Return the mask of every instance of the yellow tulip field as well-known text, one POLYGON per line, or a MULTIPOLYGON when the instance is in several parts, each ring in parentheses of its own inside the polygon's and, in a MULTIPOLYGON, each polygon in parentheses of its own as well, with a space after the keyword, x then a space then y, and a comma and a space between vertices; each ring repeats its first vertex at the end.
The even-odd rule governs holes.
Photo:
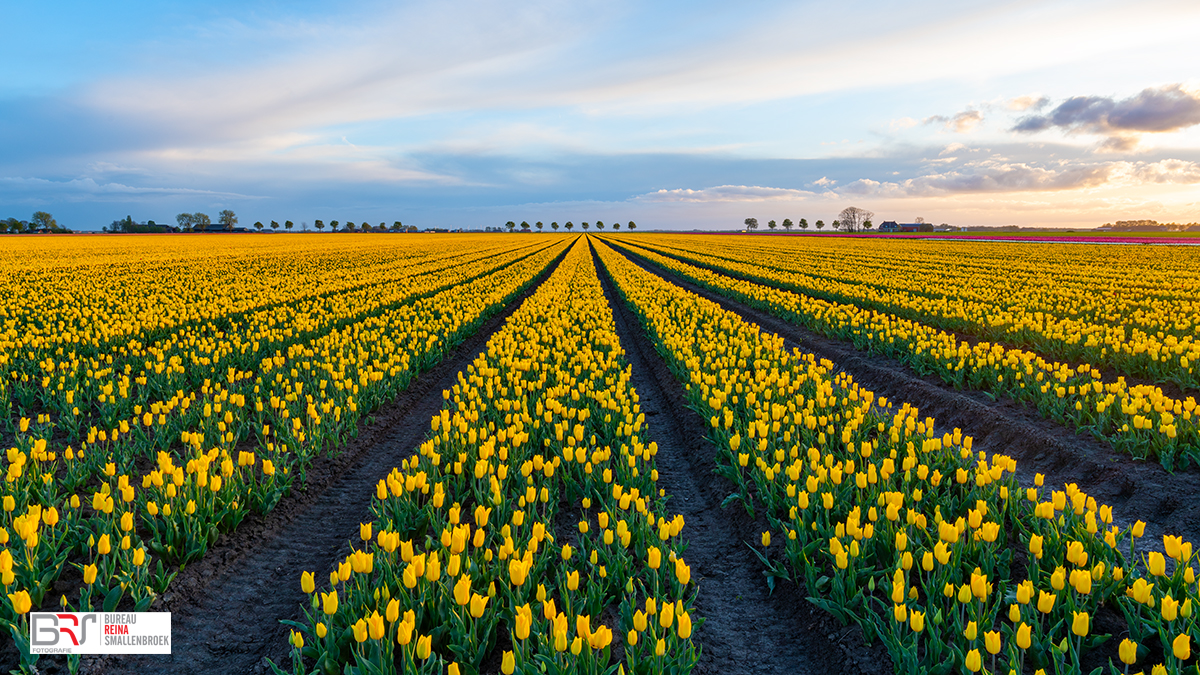
MULTIPOLYGON (((1161 486, 1190 485, 1200 471, 1200 251, 1188 247, 908 241, 868 238, 464 233, 460 234, 218 235, 12 237, 0 253, 0 394, 5 483, 0 488, 0 621, 7 636, 0 662, 30 674, 54 661, 71 672, 124 672, 122 662, 31 655, 28 613, 40 611, 172 611, 182 618, 190 606, 174 596, 190 567, 213 569, 208 592, 220 596, 232 578, 259 579, 297 597, 292 612, 255 616, 242 663, 292 675, 747 672, 768 661, 780 672, 821 672, 842 662, 834 631, 855 630, 868 657, 895 673, 1197 673, 1200 597, 1193 546, 1177 516, 1099 502, 1089 476, 1054 483, 961 428, 922 413, 923 400, 890 400, 863 385, 852 363, 837 364, 751 322, 753 310, 905 368, 948 392, 980 392, 1090 441, 1097 462, 1141 460, 1161 486), (230 548, 286 532, 273 526, 309 488, 314 467, 350 455, 403 396, 426 406, 395 423, 424 439, 404 446, 373 441, 389 467, 355 488, 361 502, 318 498, 305 508, 350 514, 358 525, 304 566, 240 567, 230 548), (747 630, 806 635, 814 655, 724 653, 739 640, 720 634, 717 575, 739 575, 779 601, 816 609, 817 624, 791 625, 755 596, 724 599, 763 615, 747 630), (716 530, 692 525, 700 515, 735 521, 746 563, 706 545, 716 530), (716 502, 680 482, 687 471, 713 486, 716 502)), ((139 672, 188 672, 188 635, 177 634, 170 660, 140 662, 139 672)))

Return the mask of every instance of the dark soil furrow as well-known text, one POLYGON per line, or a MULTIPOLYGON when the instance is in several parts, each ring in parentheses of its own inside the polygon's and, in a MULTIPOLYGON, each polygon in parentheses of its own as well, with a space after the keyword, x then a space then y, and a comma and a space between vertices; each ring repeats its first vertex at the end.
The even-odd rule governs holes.
POLYGON ((1112 450, 1111 446, 1090 436, 1076 434, 1031 409, 1007 399, 994 400, 983 392, 955 389, 933 376, 922 377, 894 358, 857 351, 854 345, 824 337, 768 313, 739 303, 623 250, 627 258, 649 272, 712 301, 754 323, 785 338, 787 345, 826 359, 853 376, 854 380, 888 399, 918 406, 922 417, 931 416, 945 429, 957 427, 974 439, 976 450, 1005 454, 1017 460, 1018 479, 1024 487, 1032 485, 1035 473, 1044 473, 1046 487, 1074 483, 1101 503, 1113 506, 1116 525, 1141 520, 1147 522, 1146 537, 1137 548, 1162 550, 1161 534, 1182 535, 1186 541, 1200 542, 1200 471, 1193 469, 1171 474, 1154 460, 1139 460, 1112 450))
POLYGON ((231 674, 271 672, 265 661, 269 658, 286 669, 290 668, 287 639, 289 629, 279 621, 300 618, 301 605, 308 599, 299 586, 301 571, 315 571, 318 584, 350 550, 350 541, 360 545, 358 524, 370 521, 369 507, 376 483, 413 452, 428 432, 428 421, 444 404, 442 392, 454 385, 456 375, 476 357, 488 340, 527 297, 539 287, 563 258, 556 257, 526 290, 485 323, 434 367, 417 377, 396 401, 375 412, 373 419, 337 458, 321 457, 309 468, 306 490, 287 499, 266 516, 250 518, 232 534, 226 535, 200 560, 183 570, 152 611, 172 611, 173 653, 169 656, 108 657, 85 664, 83 672, 124 673, 214 673, 231 674))
MULTIPOLYGON (((774 593, 769 592, 761 563, 750 549, 766 526, 749 518, 742 507, 721 508, 723 498, 736 488, 715 474, 715 451, 706 439, 706 422, 687 406, 681 387, 655 349, 636 316, 617 293, 607 272, 601 271, 601 279, 615 319, 618 335, 632 370, 632 382, 659 448, 655 463, 659 472, 658 486, 670 497, 669 508, 684 515, 687 547, 682 557, 692 566, 698 580, 697 612, 704 621, 692 637, 703 651, 696 673, 888 673, 891 665, 881 645, 864 647, 858 627, 844 627, 806 601, 804 588, 786 581, 777 583, 774 593)), ((597 258, 597 268, 605 270, 597 258)))

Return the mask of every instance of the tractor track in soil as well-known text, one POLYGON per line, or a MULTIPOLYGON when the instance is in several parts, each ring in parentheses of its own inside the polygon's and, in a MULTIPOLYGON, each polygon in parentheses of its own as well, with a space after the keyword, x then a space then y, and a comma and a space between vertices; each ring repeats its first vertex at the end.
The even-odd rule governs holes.
POLYGON ((357 540, 359 523, 367 522, 375 484, 414 452, 427 433, 429 420, 444 404, 442 392, 453 385, 456 375, 468 365, 517 308, 550 276, 570 247, 566 248, 520 293, 430 369, 418 375, 396 400, 374 412, 374 423, 362 426, 357 437, 347 442, 337 457, 321 456, 308 468, 306 489, 288 497, 265 516, 249 516, 236 531, 222 536, 203 558, 187 566, 150 611, 172 611, 173 653, 168 656, 85 657, 81 673, 112 674, 189 673, 258 674, 271 672, 266 659, 290 670, 288 627, 279 622, 284 619, 299 620, 307 596, 300 589, 300 572, 313 571, 319 583, 350 551, 350 541, 357 540))
POLYGON ((707 439, 707 423, 686 404, 681 387, 643 329, 637 316, 623 301, 593 247, 594 258, 632 374, 631 383, 639 395, 641 409, 652 426, 650 436, 657 444, 658 486, 667 492, 670 509, 684 515, 687 545, 683 555, 699 581, 695 612, 704 619, 692 637, 702 648, 700 661, 695 671, 698 675, 752 673, 890 673, 890 661, 882 645, 864 646, 859 628, 840 626, 834 618, 807 602, 804 585, 780 580, 771 594, 761 564, 749 547, 758 546, 757 535, 766 529, 765 519, 752 520, 742 508, 722 509, 722 499, 736 487, 715 473, 715 450, 707 439))
POLYGON ((836 368, 852 375, 855 381, 891 401, 908 402, 918 406, 922 416, 933 416, 941 429, 961 428, 964 434, 974 438, 974 450, 1007 455, 1017 460, 1017 479, 1023 487, 1033 486, 1035 473, 1044 474, 1047 487, 1074 483, 1100 503, 1114 507, 1114 523, 1123 526, 1140 519, 1147 524, 1145 536, 1138 544, 1139 550, 1162 550, 1162 534, 1181 535, 1187 541, 1200 543, 1200 470, 1193 468, 1170 474, 1155 460, 1140 460, 1114 450, 1109 444, 1088 435, 1074 433, 1062 425, 1042 417, 1036 410, 1005 398, 994 400, 978 390, 957 390, 934 376, 919 376, 903 363, 890 357, 863 352, 846 342, 824 337, 767 312, 746 305, 686 279, 624 249, 615 249, 646 271, 715 303, 764 329, 784 337, 786 345, 834 362, 836 368))

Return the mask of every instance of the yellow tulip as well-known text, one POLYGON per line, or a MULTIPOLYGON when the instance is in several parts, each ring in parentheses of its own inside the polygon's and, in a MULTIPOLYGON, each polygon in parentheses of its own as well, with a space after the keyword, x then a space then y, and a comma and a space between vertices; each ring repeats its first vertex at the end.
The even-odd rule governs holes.
POLYGON ((689 613, 683 612, 678 615, 677 630, 677 636, 681 639, 685 640, 691 637, 692 629, 692 622, 689 613))
POLYGON ((1126 638, 1122 640, 1119 646, 1119 657, 1122 662, 1127 665, 1131 665, 1136 662, 1137 654, 1138 644, 1126 638))
POLYGON ((1087 612, 1073 612, 1074 617, 1072 623, 1072 632, 1076 635, 1082 637, 1086 636, 1089 631, 1089 616, 1087 612))
POLYGON ((981 655, 978 649, 972 649, 966 654, 964 666, 971 672, 974 673, 979 672, 982 666, 982 660, 981 655))
POLYGON ((1029 648, 1031 644, 1031 625, 1022 622, 1019 626, 1016 632, 1015 637, 1017 645, 1020 649, 1024 650, 1029 648))
POLYGON ((21 615, 28 613, 32 606, 32 601, 27 591, 23 590, 7 595, 16 614, 21 615))
POLYGON ((310 572, 304 571, 301 576, 301 586, 304 593, 310 594, 314 592, 315 588, 315 582, 313 574, 310 572))
POLYGON ((1000 633, 997 631, 990 631, 985 633, 985 647, 988 652, 993 655, 999 653, 1001 646, 1001 642, 1000 633))
POLYGON ((327 593, 321 594, 324 614, 329 615, 337 614, 338 606, 338 597, 337 590, 335 589, 327 593))
POLYGON ((1189 659, 1191 655, 1190 640, 1190 634, 1185 633, 1176 637, 1172 643, 1172 647, 1174 656, 1181 661, 1189 659))

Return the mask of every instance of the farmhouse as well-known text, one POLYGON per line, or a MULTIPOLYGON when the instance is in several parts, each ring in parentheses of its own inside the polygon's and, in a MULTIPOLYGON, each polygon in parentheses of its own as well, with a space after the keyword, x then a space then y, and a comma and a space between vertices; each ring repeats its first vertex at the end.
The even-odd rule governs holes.
POLYGON ((884 221, 879 227, 879 232, 896 232, 900 231, 900 227, 898 223, 894 221, 884 221))

